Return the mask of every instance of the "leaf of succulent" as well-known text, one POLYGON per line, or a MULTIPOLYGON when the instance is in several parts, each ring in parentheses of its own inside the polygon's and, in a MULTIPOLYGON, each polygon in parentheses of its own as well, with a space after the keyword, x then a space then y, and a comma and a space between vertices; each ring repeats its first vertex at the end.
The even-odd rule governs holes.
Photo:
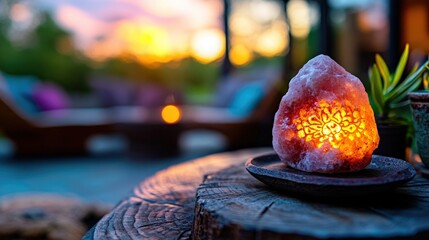
POLYGON ((397 102, 394 102, 390 104, 392 109, 396 108, 400 108, 402 107, 409 106, 407 105, 411 102, 408 100, 404 100, 404 101, 396 103, 397 102))
POLYGON ((426 61, 418 70, 413 73, 408 77, 400 84, 385 95, 385 101, 388 102, 399 101, 403 99, 399 97, 403 95, 404 91, 405 92, 405 96, 409 91, 413 91, 417 89, 421 82, 421 78, 423 74, 426 70, 426 67, 429 63, 429 61, 426 61))
POLYGON ((402 54, 399 62, 396 68, 395 72, 393 76, 393 80, 391 85, 387 90, 387 92, 390 92, 398 83, 402 75, 406 65, 409 53, 409 46, 410 45, 406 44, 405 48, 402 54))
POLYGON ((375 61, 376 59, 376 64, 383 80, 383 93, 385 93, 390 85, 392 80, 390 76, 390 73, 388 68, 385 62, 382 57, 378 54, 376 54, 375 61))
MULTIPOLYGON (((397 103, 404 99, 406 96, 407 98, 408 93, 414 91, 419 87, 421 83, 420 79, 417 79, 412 85, 407 88, 405 88, 393 99, 391 103, 397 103)), ((391 105, 392 107, 392 104, 391 105)))
POLYGON ((371 86, 372 92, 371 90, 372 99, 374 103, 374 110, 376 115, 382 115, 384 112, 383 105, 384 107, 383 93, 381 83, 381 79, 380 74, 376 65, 374 63, 370 72, 370 78, 371 86))
POLYGON ((369 97, 370 104, 373 110, 375 115, 379 115, 381 111, 380 108, 381 108, 378 104, 375 99, 375 97, 373 93, 374 92, 373 89, 374 88, 373 85, 372 81, 373 81, 372 67, 369 67, 368 70, 368 74, 370 82, 369 80, 368 82, 369 86, 365 87, 367 88, 368 97, 369 97))
POLYGON ((422 79, 424 88, 426 91, 429 91, 429 65, 427 65, 426 68, 427 69, 423 75, 423 81, 422 79))
POLYGON ((423 85, 425 90, 428 91, 429 89, 429 85, 428 87, 429 83, 429 72, 426 71, 423 76, 423 85))
POLYGON ((414 72, 416 72, 419 67, 419 63, 417 63, 419 62, 415 63, 413 67, 410 71, 405 79, 409 78, 414 72))

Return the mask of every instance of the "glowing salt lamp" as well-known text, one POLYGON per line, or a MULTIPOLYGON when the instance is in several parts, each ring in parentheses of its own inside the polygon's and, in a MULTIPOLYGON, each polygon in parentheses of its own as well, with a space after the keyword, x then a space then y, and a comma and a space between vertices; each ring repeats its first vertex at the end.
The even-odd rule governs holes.
POLYGON ((348 72, 329 57, 324 55, 320 55, 308 61, 290 83, 289 89, 281 101, 279 109, 276 114, 273 130, 273 146, 281 161, 294 168, 304 171, 326 173, 349 172, 362 170, 370 163, 373 151, 377 148, 379 139, 373 111, 370 106, 367 94, 360 80, 348 72))
POLYGON ((161 116, 164 122, 169 124, 173 124, 178 122, 181 118, 181 112, 179 108, 177 106, 173 105, 167 105, 165 106, 164 106, 161 112, 161 116))

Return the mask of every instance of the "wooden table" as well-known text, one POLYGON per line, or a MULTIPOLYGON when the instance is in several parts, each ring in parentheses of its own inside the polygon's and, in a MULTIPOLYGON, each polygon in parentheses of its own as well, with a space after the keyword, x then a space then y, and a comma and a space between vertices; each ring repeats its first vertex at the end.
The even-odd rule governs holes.
POLYGON ((253 149, 212 155, 174 166, 158 173, 135 188, 133 194, 122 201, 87 233, 83 239, 257 239, 429 239, 429 181, 419 175, 407 184, 393 192, 375 196, 360 197, 351 199, 324 199, 286 193, 270 189, 252 177, 244 170, 243 163, 250 157, 271 152, 271 149, 253 149))

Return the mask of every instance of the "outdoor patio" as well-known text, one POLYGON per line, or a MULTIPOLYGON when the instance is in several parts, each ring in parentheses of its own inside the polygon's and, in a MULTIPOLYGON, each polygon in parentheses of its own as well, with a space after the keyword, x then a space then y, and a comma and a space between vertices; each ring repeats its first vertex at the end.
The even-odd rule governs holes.
POLYGON ((47 193, 58 194, 70 197, 74 197, 88 202, 104 204, 112 206, 116 204, 123 198, 132 192, 134 186, 144 179, 167 167, 216 152, 222 151, 225 147, 221 137, 214 134, 200 132, 191 136, 185 137, 181 153, 174 156, 158 158, 153 156, 139 159, 131 157, 126 153, 126 141, 120 137, 99 141, 93 145, 93 153, 87 156, 69 157, 29 158, 15 159, 10 156, 11 152, 11 144, 4 140, 0 141, 0 187, 0 197, 8 197, 19 195, 47 193))

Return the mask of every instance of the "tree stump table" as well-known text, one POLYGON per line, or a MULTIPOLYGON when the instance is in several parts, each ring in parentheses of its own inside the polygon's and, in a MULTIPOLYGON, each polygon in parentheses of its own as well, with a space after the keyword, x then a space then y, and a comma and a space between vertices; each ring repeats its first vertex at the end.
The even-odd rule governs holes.
POLYGON ((419 175, 402 187, 392 192, 381 195, 342 199, 309 197, 277 191, 269 188, 246 172, 243 165, 246 160, 257 155, 269 153, 271 149, 256 149, 212 155, 171 167, 142 182, 131 195, 120 203, 85 235, 84 239, 237 239, 429 239, 429 181, 419 175))

